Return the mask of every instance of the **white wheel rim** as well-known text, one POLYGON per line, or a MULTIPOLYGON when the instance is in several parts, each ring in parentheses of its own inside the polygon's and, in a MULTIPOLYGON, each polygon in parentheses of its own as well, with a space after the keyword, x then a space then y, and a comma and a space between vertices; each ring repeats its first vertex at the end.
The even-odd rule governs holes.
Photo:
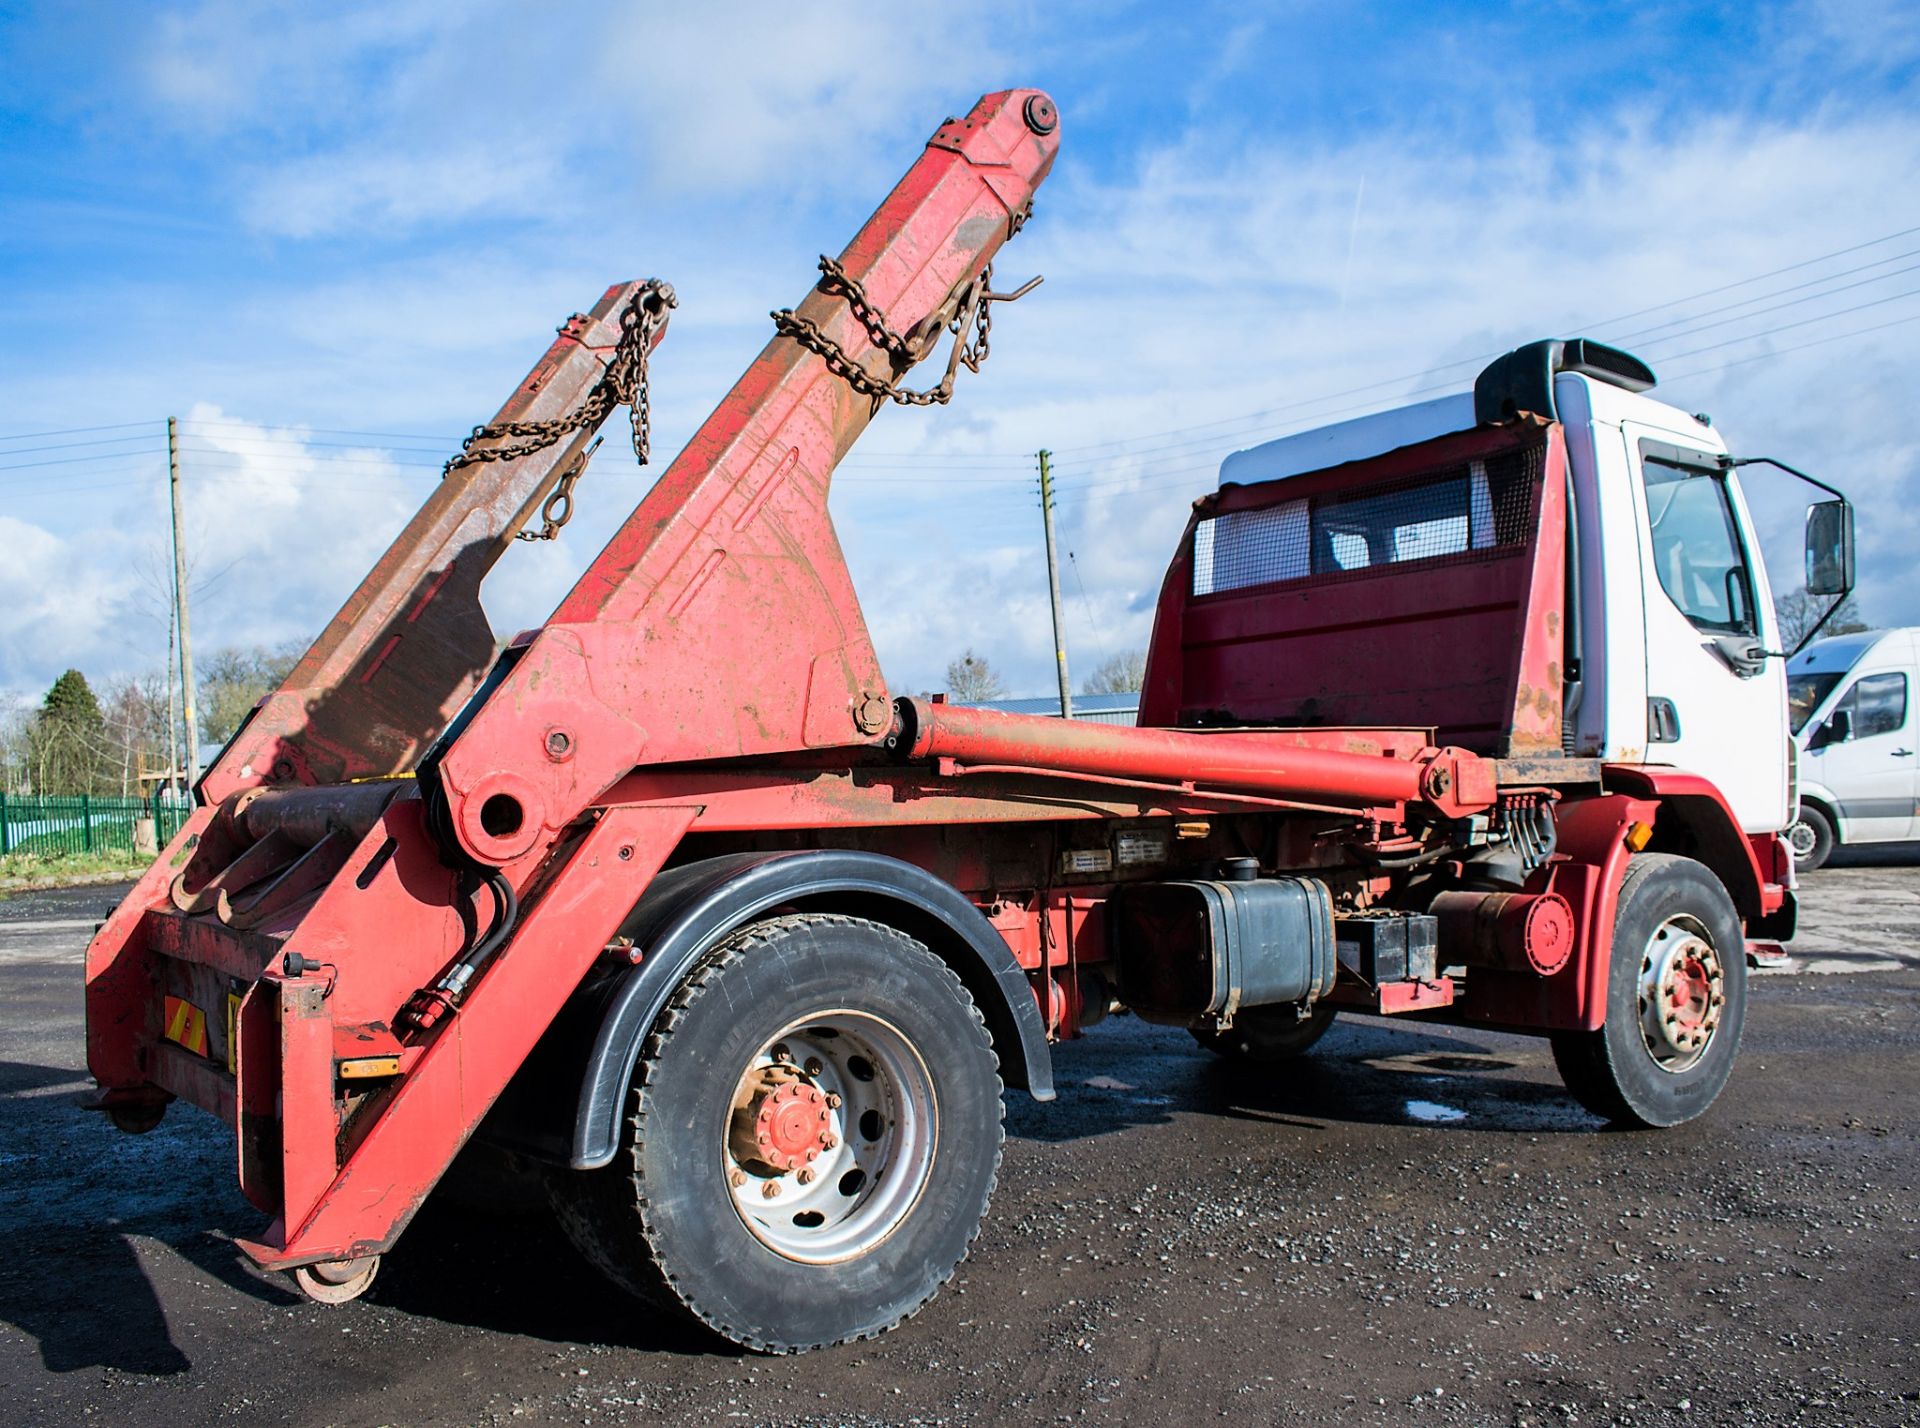
POLYGON ((1676 915, 1658 926, 1643 948, 1637 991, 1640 1028, 1647 1051, 1657 1067, 1676 1075, 1691 1069, 1704 1058, 1722 1021, 1725 1002, 1725 974, 1720 955, 1703 925, 1690 915, 1676 915))
POLYGON ((928 1183, 938 1137, 938 1104, 931 1075, 911 1042, 893 1024, 869 1013, 837 1008, 797 1018, 759 1050, 738 1078, 727 1122, 720 1130, 722 1161, 733 1206, 748 1231, 763 1245, 788 1259, 816 1265, 853 1259, 872 1251, 904 1221, 928 1183), (785 1107, 784 1137, 764 1152, 765 1138, 757 1134, 785 1107), (801 1122, 818 1136, 803 1143, 790 1133, 801 1122))
POLYGON ((1787 839, 1791 852, 1797 860, 1804 859, 1812 854, 1818 841, 1811 826, 1803 820, 1798 820, 1787 829, 1787 839))

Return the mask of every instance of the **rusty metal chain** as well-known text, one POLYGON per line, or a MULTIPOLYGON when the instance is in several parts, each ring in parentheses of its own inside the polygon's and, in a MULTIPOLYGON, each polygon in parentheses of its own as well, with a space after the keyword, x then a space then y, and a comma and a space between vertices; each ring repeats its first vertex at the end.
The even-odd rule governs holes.
POLYGON ((514 538, 523 541, 549 541, 555 539, 574 514, 574 490, 588 463, 603 441, 604 437, 597 437, 590 445, 577 454, 562 473, 556 486, 541 506, 542 527, 539 532, 519 531, 514 538))
MULTIPOLYGON (((620 335, 602 377, 573 411, 563 416, 539 421, 495 422, 474 427, 457 454, 443 466, 443 478, 466 465, 518 459, 549 447, 573 432, 599 425, 619 404, 629 406, 634 454, 640 466, 647 465, 650 455, 650 413, 648 362, 655 335, 670 310, 677 306, 677 297, 669 283, 653 278, 640 287, 620 315, 620 335), (500 441, 508 444, 476 447, 481 441, 500 441)), ((571 488, 586 464, 584 455, 561 479, 567 494, 560 507, 567 513, 558 522, 562 526, 571 513, 571 488)), ((562 492, 558 488, 547 504, 551 507, 562 492)))
MULTIPOLYGON (((787 308, 771 313, 777 331, 823 359, 829 370, 862 395, 913 406, 944 404, 951 400, 957 367, 963 363, 976 374, 990 352, 991 304, 1021 297, 1040 280, 1035 278, 1010 295, 991 292, 991 262, 962 291, 952 318, 944 326, 955 339, 943 378, 934 388, 915 392, 890 379, 873 376, 814 322, 787 308)), ((841 298, 874 345, 903 367, 910 367, 926 356, 927 349, 894 332, 859 282, 835 259, 824 255, 819 259, 822 292, 841 298)))

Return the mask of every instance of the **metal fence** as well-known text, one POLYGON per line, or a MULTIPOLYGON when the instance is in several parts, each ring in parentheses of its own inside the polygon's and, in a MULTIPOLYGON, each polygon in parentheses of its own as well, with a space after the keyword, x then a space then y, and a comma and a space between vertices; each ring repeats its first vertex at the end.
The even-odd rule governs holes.
POLYGON ((160 790, 150 797, 68 796, 35 796, 0 793, 0 855, 17 854, 48 859, 111 852, 134 854, 141 823, 151 820, 156 846, 164 847, 187 819, 193 805, 189 796, 160 790))

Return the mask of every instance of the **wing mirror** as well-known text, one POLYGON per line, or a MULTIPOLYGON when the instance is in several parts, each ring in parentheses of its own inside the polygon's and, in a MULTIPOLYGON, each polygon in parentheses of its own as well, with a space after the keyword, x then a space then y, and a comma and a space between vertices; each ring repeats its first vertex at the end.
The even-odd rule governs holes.
POLYGON ((1852 507, 1844 500, 1818 502, 1808 508, 1805 529, 1805 588, 1810 595, 1843 596, 1854 587, 1854 548, 1852 507))
POLYGON ((1853 737, 1851 710, 1837 709, 1815 731, 1808 744, 1809 751, 1815 751, 1834 744, 1844 743, 1853 737))

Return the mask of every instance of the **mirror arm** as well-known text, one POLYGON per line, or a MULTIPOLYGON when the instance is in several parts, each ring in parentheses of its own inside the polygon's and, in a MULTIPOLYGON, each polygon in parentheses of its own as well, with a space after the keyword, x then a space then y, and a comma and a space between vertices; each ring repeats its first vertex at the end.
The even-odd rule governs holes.
POLYGON ((1722 456, 1720 460, 1723 471, 1758 464, 1769 465, 1796 477, 1818 488, 1843 501, 1848 500, 1844 492, 1792 466, 1771 457, 1734 458, 1730 456, 1722 456))
POLYGON ((1791 651, 1787 652, 1787 657, 1791 658, 1803 650, 1816 636, 1845 602, 1850 591, 1833 598, 1827 609, 1822 615, 1802 636, 1791 651))

